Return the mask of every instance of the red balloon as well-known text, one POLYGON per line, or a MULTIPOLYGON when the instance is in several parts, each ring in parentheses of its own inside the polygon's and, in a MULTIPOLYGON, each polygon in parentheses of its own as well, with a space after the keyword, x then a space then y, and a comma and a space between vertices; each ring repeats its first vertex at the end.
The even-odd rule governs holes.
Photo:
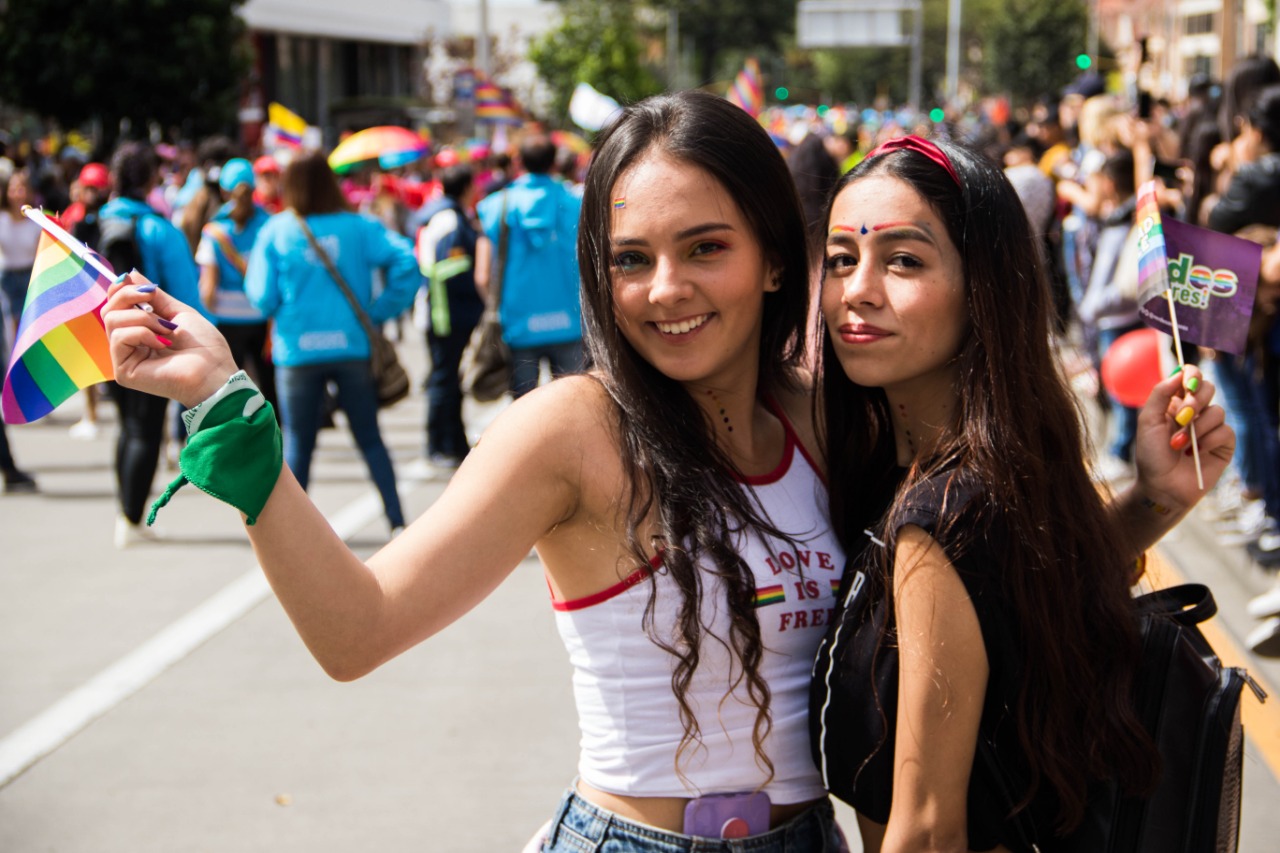
POLYGON ((1118 338, 1103 356, 1101 367, 1101 377, 1104 388, 1112 397, 1123 405, 1136 408, 1144 405, 1154 387, 1163 377, 1160 361, 1160 337, 1156 330, 1147 328, 1129 332, 1118 338))

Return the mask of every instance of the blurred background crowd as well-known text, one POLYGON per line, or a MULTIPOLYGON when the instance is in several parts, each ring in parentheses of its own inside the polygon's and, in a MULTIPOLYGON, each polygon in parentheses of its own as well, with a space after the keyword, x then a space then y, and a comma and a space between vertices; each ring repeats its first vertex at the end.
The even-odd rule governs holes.
MULTIPOLYGON (((1220 537, 1267 567, 1280 565, 1280 281, 1280 70, 1275 63, 1274 4, 996 0, 903 2, 880 40, 863 30, 843 44, 798 4, 666 2, 450 3, 398 0, 364 15, 324 1, 306 27, 283 3, 228 0, 194 12, 178 3, 151 3, 137 20, 85 7, 51 29, 45 3, 10 4, 0 15, 0 79, 6 99, 0 113, 0 257, 5 339, 13 341, 39 233, 19 212, 27 203, 45 208, 92 243, 97 222, 120 197, 144 206, 181 235, 193 300, 235 338, 242 363, 273 396, 298 384, 297 341, 282 337, 282 309, 254 288, 257 237, 282 215, 354 214, 378 225, 387 251, 367 270, 342 270, 368 284, 367 309, 396 338, 425 334, 429 355, 423 463, 448 470, 468 451, 458 372, 463 347, 483 308, 499 237, 496 193, 532 206, 553 193, 577 194, 591 158, 591 141, 616 105, 666 88, 703 87, 724 94, 758 117, 788 159, 819 250, 821 212, 831 185, 879 142, 908 132, 962 140, 1003 165, 1042 244, 1056 299, 1064 365, 1080 393, 1105 412, 1106 433, 1097 437, 1100 479, 1130 476, 1136 413, 1105 390, 1099 370, 1111 346, 1139 326, 1134 261, 1136 192, 1155 178, 1164 215, 1256 241, 1265 251, 1247 353, 1189 352, 1214 378, 1240 440, 1233 477, 1217 491, 1220 537), (399 127, 417 138, 408 151, 371 150, 354 159, 333 158, 346 139, 368 127, 399 127), (315 150, 332 168, 325 177, 302 175, 315 150), (157 75, 132 65, 195 68, 197 76, 157 75), (120 50, 152 53, 150 63, 118 63, 120 50), (75 56, 76 32, 103 35, 75 56), (110 59, 96 55, 98 42, 113 47, 110 59)), ((401 526, 392 473, 378 460, 376 422, 352 429, 387 505, 389 525, 401 526)), ((149 414, 140 454, 174 463, 184 432, 171 412, 165 429, 149 414)), ((101 391, 89 391, 69 438, 97 440, 101 391)), ((6 492, 34 491, 37 478, 21 467, 0 445, 6 492)), ((116 543, 125 547, 152 535, 124 505, 116 543)), ((553 373, 576 364, 580 351, 541 351, 533 361, 553 373)), ((343 390, 330 380, 314 428, 330 426, 343 390)), ((314 435, 296 434, 291 464, 304 465, 314 435)))

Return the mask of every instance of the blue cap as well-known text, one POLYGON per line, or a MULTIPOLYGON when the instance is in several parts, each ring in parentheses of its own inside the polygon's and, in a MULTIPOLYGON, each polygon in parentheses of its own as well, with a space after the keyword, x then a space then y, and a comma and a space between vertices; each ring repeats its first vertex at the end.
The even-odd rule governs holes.
POLYGON ((233 158, 225 163, 221 168, 218 179, 220 187, 225 191, 230 192, 242 185, 253 185, 255 180, 252 165, 246 158, 233 158))

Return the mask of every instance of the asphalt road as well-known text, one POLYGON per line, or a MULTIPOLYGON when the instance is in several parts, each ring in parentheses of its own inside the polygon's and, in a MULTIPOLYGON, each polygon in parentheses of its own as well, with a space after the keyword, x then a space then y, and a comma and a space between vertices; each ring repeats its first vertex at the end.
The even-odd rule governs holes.
MULTIPOLYGON (((66 430, 80 416, 78 399, 38 424, 9 429, 19 463, 38 477, 41 494, 0 498, 0 849, 14 853, 172 853, 176 851, 516 851, 549 815, 575 771, 577 738, 568 666, 555 631, 540 568, 530 558, 481 606, 445 632, 353 684, 332 683, 313 661, 262 581, 235 512, 191 488, 181 491, 160 517, 164 542, 114 549, 113 407, 102 405, 103 433, 94 441, 72 441, 66 430)), ((1214 624, 1228 646, 1252 629, 1243 604, 1271 581, 1237 549, 1222 549, 1211 537, 1207 518, 1196 517, 1161 546, 1170 581, 1182 575, 1210 582, 1223 612, 1214 624)), ((389 534, 361 462, 343 429, 323 432, 311 493, 339 532, 362 554, 378 549, 389 534)), ((1280 833, 1280 702, 1279 696, 1250 718, 1242 851, 1275 851, 1280 833)), ((420 465, 423 405, 420 392, 382 417, 409 514, 420 514, 440 493, 444 485, 420 465)), ((1280 685, 1280 665, 1236 654, 1269 685, 1280 685)), ((406 358, 422 375, 422 348, 409 345, 406 358)), ((477 427, 494 412, 490 408, 469 413, 477 427)), ((156 491, 172 474, 161 471, 156 491)))

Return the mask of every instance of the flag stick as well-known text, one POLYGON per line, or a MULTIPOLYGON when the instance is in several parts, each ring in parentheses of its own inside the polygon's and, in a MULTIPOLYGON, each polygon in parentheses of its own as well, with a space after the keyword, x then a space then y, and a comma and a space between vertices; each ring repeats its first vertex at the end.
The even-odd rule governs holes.
MULTIPOLYGON (((1173 293, 1171 288, 1165 291, 1169 306, 1171 326, 1177 360, 1179 368, 1185 367, 1173 293)), ((1188 426, 1195 466, 1199 490, 1204 491, 1204 484, 1194 420, 1188 426)))
POLYGON ((23 215, 35 222, 44 230, 80 258, 88 263, 109 280, 114 281, 116 274, 90 249, 38 209, 26 204, 21 210, 23 215))

